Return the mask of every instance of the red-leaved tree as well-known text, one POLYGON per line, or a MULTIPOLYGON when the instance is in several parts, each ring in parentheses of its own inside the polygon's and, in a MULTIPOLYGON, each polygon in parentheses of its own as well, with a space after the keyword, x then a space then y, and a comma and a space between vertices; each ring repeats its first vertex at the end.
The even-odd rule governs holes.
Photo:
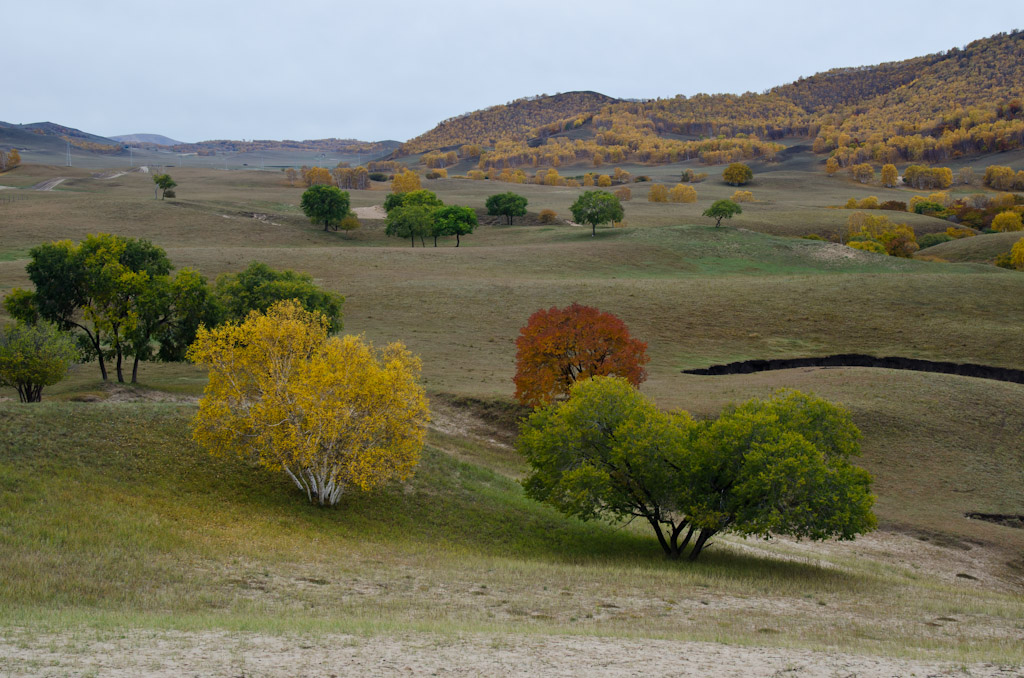
POLYGON ((595 376, 617 375, 624 378, 637 387, 647 376, 644 366, 649 360, 644 342, 631 338, 624 322, 614 315, 574 303, 565 309, 552 308, 538 311, 531 316, 517 339, 516 373, 513 380, 516 386, 515 398, 523 405, 537 406, 568 397, 569 390, 576 381, 595 376))

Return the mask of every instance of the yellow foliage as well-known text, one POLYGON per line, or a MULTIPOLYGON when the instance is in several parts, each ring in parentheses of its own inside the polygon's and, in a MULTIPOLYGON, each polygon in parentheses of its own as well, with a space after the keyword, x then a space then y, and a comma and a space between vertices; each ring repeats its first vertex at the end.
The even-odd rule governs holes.
POLYGON ((878 209, 879 205, 878 197, 874 196, 869 196, 857 201, 856 206, 859 209, 878 209))
POLYGON ((648 197, 648 202, 668 202, 668 190, 663 184, 652 184, 649 190, 648 197))
POLYGON ((889 163, 883 166, 881 172, 881 182, 884 187, 893 187, 897 185, 898 181, 898 171, 894 164, 889 163))
POLYGON ((835 157, 831 157, 826 160, 825 171, 828 176, 833 176, 840 170, 840 166, 838 161, 835 157))
POLYGON ((472 180, 485 180, 485 173, 481 170, 475 169, 467 171, 467 177, 472 180))
POLYGON ((347 488, 374 489, 393 478, 406 479, 418 462, 429 414, 423 388, 417 383, 421 363, 398 342, 378 351, 358 336, 328 337, 326 316, 305 310, 294 300, 274 304, 265 315, 255 311, 241 324, 229 323, 213 329, 200 328, 196 341, 190 348, 187 358, 209 369, 209 381, 192 424, 192 438, 214 455, 237 455, 272 470, 283 470, 312 502, 333 506, 347 488))
POLYGON ((610 175, 603 174, 598 177, 597 184, 598 187, 610 187, 612 183, 610 175))
POLYGON ((422 189, 419 177, 415 172, 407 169, 400 174, 396 174, 392 182, 391 188, 392 192, 397 194, 409 192, 422 189))
POLYGON ((305 185, 308 187, 315 185, 332 185, 334 180, 329 170, 319 167, 304 168, 302 174, 305 185))
POLYGON ((620 202, 631 201, 631 189, 625 186, 620 188, 615 191, 615 195, 619 198, 620 202))
POLYGON ((1024 223, 1020 214, 1012 211, 1004 211, 995 216, 991 224, 992 230, 999 232, 1019 231, 1024 230, 1024 223))
POLYGON ((1024 269, 1024 238, 1022 238, 1016 242, 1011 249, 1010 254, 1010 259, 1013 266, 1018 269, 1024 269))
POLYGON ((594 178, 592 173, 585 173, 583 180, 583 187, 590 187, 594 186, 594 178))
POLYGON ((950 196, 948 192, 944 191, 941 191, 930 194, 927 199, 930 202, 936 203, 944 207, 948 207, 950 203, 950 196))
POLYGON ((734 192, 731 198, 732 201, 737 202, 754 202, 755 200, 753 193, 750 191, 742 190, 738 190, 734 192))

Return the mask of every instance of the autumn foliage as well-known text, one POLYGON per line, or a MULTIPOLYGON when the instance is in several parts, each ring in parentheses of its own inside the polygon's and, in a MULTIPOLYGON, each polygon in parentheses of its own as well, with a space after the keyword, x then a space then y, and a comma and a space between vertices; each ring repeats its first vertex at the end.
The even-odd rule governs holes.
POLYGON ((421 363, 398 343, 376 350, 357 336, 328 337, 327 320, 322 314, 307 311, 292 300, 273 305, 265 314, 253 311, 242 324, 228 323, 211 330, 202 328, 187 358, 209 369, 209 381, 192 424, 193 439, 214 455, 238 455, 270 470, 282 471, 304 492, 311 503, 334 506, 347 488, 372 489, 390 480, 407 478, 418 462, 429 415, 423 389, 417 382, 421 363))
POLYGON ((523 405, 536 406, 566 398, 575 382, 594 376, 618 375, 636 387, 647 378, 644 366, 649 361, 645 343, 631 337, 624 322, 614 315, 574 303, 563 309, 554 307, 533 313, 517 338, 516 373, 513 380, 516 386, 515 398, 523 405))

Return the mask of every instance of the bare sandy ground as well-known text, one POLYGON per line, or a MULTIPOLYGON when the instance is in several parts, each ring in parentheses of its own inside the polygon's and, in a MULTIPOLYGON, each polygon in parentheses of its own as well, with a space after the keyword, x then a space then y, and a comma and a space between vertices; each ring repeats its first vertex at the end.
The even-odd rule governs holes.
POLYGON ((33 190, 42 191, 50 191, 52 190, 66 179, 64 176, 44 181, 37 184, 32 187, 33 190))
POLYGON ((368 637, 338 634, 311 637, 224 633, 143 632, 36 634, 9 628, 0 633, 0 676, 15 678, 38 676, 178 677, 182 676, 241 677, 437 676, 585 676, 607 678, 618 676, 727 678, 733 677, 842 678, 944 677, 1003 678, 1024 676, 1021 667, 896 659, 802 650, 737 647, 708 643, 564 636, 559 637, 410 634, 368 637))
POLYGON ((387 214, 381 205, 375 205, 367 207, 360 207, 352 209, 357 218, 364 219, 377 219, 382 220, 386 218, 387 214))

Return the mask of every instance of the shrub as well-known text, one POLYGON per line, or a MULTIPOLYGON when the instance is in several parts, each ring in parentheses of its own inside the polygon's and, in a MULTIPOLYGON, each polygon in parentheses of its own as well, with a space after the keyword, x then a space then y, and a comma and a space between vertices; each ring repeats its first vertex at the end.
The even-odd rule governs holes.
POLYGON ((886 255, 888 254, 887 250, 881 243, 871 240, 848 241, 847 246, 851 248, 886 255))
POLYGON ((806 234, 800 237, 804 239, 819 241, 825 241, 825 238, 817 234, 812 233, 810 234, 806 234))
POLYGON ((906 212, 907 210, 907 203, 902 201, 889 200, 879 204, 878 209, 883 210, 906 212))
POLYGON ((753 174, 749 166, 743 163, 735 162, 727 166, 723 173, 723 180, 727 183, 734 186, 744 185, 752 180, 753 174))
POLYGON ((381 182, 390 181, 389 175, 381 172, 370 172, 369 175, 369 179, 373 181, 381 182))
POLYGON ((949 236, 952 239, 959 239, 979 235, 975 230, 969 228, 947 227, 945 234, 949 236))
POLYGON ((42 321, 35 324, 9 324, 0 333, 0 385, 17 389, 21 403, 40 402, 43 387, 57 383, 64 378, 71 364, 80 357, 72 336, 58 330, 53 323, 42 321))
POLYGON ((631 189, 628 187, 621 187, 613 193, 623 202, 631 200, 631 189))
POLYGON ((663 184, 652 184, 649 190, 647 198, 649 202, 668 202, 668 190, 663 184))
POLYGON ((737 202, 754 202, 755 200, 753 193, 751 191, 743 190, 738 190, 734 192, 731 198, 732 201, 737 202))
POLYGON ((669 197, 672 202, 685 203, 696 203, 698 198, 695 187, 680 183, 673 187, 669 192, 669 197))
POLYGON ((945 233, 930 233, 921 236, 918 240, 918 243, 921 249, 923 249, 937 245, 946 242, 952 241, 955 238, 945 233))
POLYGON ((1024 224, 1020 214, 1012 211, 1004 211, 994 217, 991 226, 992 230, 998 232, 1002 232, 1019 231, 1024 230, 1024 224))
POLYGON ((542 209, 539 214, 539 220, 541 224, 554 224, 558 222, 557 214, 554 210, 548 209, 542 209))

